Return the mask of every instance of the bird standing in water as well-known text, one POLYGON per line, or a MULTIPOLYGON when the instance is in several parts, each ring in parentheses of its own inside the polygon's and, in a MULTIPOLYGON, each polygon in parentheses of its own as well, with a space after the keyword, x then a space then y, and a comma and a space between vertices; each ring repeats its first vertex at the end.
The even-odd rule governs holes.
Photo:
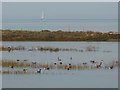
POLYGON ((101 66, 103 62, 103 61, 102 59, 99 65, 96 65, 97 68, 101 68, 101 66))
POLYGON ((39 69, 38 68, 37 73, 41 73, 41 69, 39 69))

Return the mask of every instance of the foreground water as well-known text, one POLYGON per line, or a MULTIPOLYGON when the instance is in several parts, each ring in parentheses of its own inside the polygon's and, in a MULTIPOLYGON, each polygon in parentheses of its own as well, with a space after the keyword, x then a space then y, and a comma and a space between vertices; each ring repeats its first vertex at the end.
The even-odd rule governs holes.
POLYGON ((3 75, 2 80, 3 80, 2 82, 3 88, 117 88, 118 86, 118 74, 117 70, 111 70, 113 71, 109 70, 107 71, 101 70, 103 71, 98 70, 100 71, 72 71, 68 72, 70 71, 65 72, 68 74, 59 74, 61 73, 53 74, 46 74, 42 75, 44 74, 30 75, 3 75))
MULTIPOLYGON (((26 87, 35 88, 117 88, 118 86, 118 73, 117 68, 115 68, 111 70, 107 69, 107 70, 102 69, 98 70, 83 70, 85 71, 79 70, 72 70, 68 71, 64 70, 54 70, 46 71, 46 74, 42 74, 32 75, 34 74, 26 75, 3 75, 3 87, 6 88, 28 88, 26 87)), ((89 62, 90 60, 94 60, 100 62, 100 60, 104 60, 104 64, 110 62, 114 60, 118 60, 118 43, 116 42, 3 42, 2 45, 7 47, 10 46, 14 46, 12 47, 19 46, 24 46, 29 49, 29 48, 34 47, 40 46, 44 47, 48 47, 67 48, 71 48, 84 49, 89 46, 92 46, 97 47, 97 51, 91 52, 86 52, 64 51, 55 52, 43 51, 15 51, 11 52, 3 51, 2 54, 2 59, 5 60, 15 60, 19 59, 22 60, 27 59, 25 60, 35 61, 39 62, 46 63, 56 62, 58 57, 60 57, 61 58, 63 63, 67 63, 69 62, 74 63, 89 62), (72 61, 70 61, 70 57, 72 57, 72 61)))

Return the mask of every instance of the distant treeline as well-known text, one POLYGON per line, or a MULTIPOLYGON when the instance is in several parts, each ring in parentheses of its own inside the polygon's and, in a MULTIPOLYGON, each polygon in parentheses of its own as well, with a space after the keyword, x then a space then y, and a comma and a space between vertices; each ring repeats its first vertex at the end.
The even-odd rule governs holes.
POLYGON ((60 31, 62 30, 56 31, 43 30, 39 31, 31 31, 15 30, 1 30, 2 32, 2 39, 0 40, 5 41, 119 41, 120 37, 120 33, 112 32, 101 32, 85 31, 77 31, 73 32, 67 31, 60 31))

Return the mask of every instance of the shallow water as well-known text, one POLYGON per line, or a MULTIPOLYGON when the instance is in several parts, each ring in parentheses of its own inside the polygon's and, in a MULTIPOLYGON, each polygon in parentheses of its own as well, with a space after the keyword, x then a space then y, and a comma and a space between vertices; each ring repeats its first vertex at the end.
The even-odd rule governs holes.
MULTIPOLYGON (((21 87, 25 88, 29 87, 30 88, 117 88, 118 86, 118 72, 116 68, 115 69, 109 70, 110 69, 104 70, 105 69, 93 70, 69 70, 71 71, 63 70, 54 70, 46 71, 46 74, 39 74, 21 75, 3 75, 3 87, 6 88, 21 88, 21 87)), ((58 55, 61 58, 63 63, 69 63, 67 62, 73 63, 77 63, 88 62, 91 60, 95 60, 99 62, 104 59, 104 63, 108 63, 114 60, 118 60, 118 43, 116 42, 3 42, 2 45, 7 47, 10 46, 24 46, 28 49, 32 47, 43 46, 41 47, 46 47, 65 48, 71 48, 84 49, 89 46, 94 46, 98 48, 98 51, 93 52, 89 52, 83 51, 85 52, 66 51, 52 52, 46 51, 26 51, 28 50, 22 51, 14 51, 10 52, 4 51, 2 53, 2 59, 5 60, 15 60, 19 59, 22 60, 26 59, 31 61, 35 61, 44 63, 48 63, 57 62, 58 55), (105 51, 111 51, 109 52, 103 52, 105 51), (72 60, 70 60, 70 57, 72 57, 72 60)))
POLYGON ((67 71, 65 72, 64 70, 64 74, 61 70, 59 73, 56 73, 54 74, 49 72, 48 74, 44 74, 30 75, 3 75, 3 87, 8 88, 28 88, 26 87, 33 88, 117 88, 118 86, 118 71, 116 70, 98 70, 100 71, 95 70, 93 71, 67 71), (62 73, 61 75, 60 73, 61 71, 62 73))
POLYGON ((70 61, 70 57, 74 58, 73 59, 72 61, 73 63, 78 62, 87 62, 91 60, 100 61, 100 60, 104 60, 105 62, 109 62, 114 60, 118 60, 118 43, 116 42, 3 42, 3 44, 2 45, 7 47, 10 46, 14 46, 12 47, 19 46, 24 46, 29 49, 30 48, 39 46, 44 47, 62 48, 73 48, 86 50, 84 49, 89 46, 93 46, 98 48, 98 51, 94 52, 84 52, 86 51, 82 52, 68 51, 50 52, 48 51, 44 52, 46 51, 41 52, 43 51, 15 51, 8 53, 10 52, 3 51, 2 56, 3 59, 8 60, 15 60, 19 59, 23 60, 26 59, 31 61, 46 62, 52 62, 57 61, 58 56, 59 57, 61 58, 63 62, 67 62, 70 61), (111 51, 109 52, 103 52, 105 51, 111 51))

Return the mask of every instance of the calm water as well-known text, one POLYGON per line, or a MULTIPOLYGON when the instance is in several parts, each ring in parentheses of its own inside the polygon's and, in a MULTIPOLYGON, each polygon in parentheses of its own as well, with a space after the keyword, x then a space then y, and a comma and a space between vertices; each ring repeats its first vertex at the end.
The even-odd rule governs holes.
POLYGON ((93 46, 98 48, 98 51, 94 52, 77 52, 73 51, 69 52, 68 51, 52 52, 52 53, 48 51, 44 52, 46 51, 40 52, 42 51, 14 51, 10 53, 5 51, 5 52, 1 53, 4 55, 2 55, 3 57, 2 58, 6 60, 11 60, 24 59, 22 60, 27 59, 32 61, 49 62, 56 61, 57 57, 59 56, 64 62, 68 62, 70 59, 71 56, 74 60, 73 63, 78 62, 76 63, 81 62, 87 61, 94 60, 98 61, 103 60, 106 62, 111 62, 109 61, 117 60, 118 56, 118 43, 116 42, 3 42, 2 45, 6 47, 11 46, 15 47, 18 46, 24 46, 29 49, 30 48, 39 46, 44 47, 62 48, 70 48, 83 49, 83 51, 86 47, 91 46, 93 46), (111 51, 109 52, 103 52, 105 51, 111 51))
POLYGON ((22 30, 47 30, 45 29, 53 31, 54 29, 54 31, 58 30, 71 31, 104 31, 102 32, 109 31, 118 31, 118 20, 110 19, 105 20, 103 19, 104 20, 100 19, 92 19, 94 20, 90 19, 47 19, 43 20, 35 19, 11 19, 7 20, 3 20, 2 28, 5 29, 10 29, 17 30, 15 29, 22 30))
MULTIPOLYGON (((72 88, 117 88, 118 86, 118 73, 117 69, 109 70, 105 70, 101 69, 103 70, 83 70, 85 71, 77 70, 66 71, 64 70, 55 70, 45 71, 49 74, 31 75, 3 75, 3 87, 7 87, 9 88, 16 87, 20 88, 20 87, 43 88, 69 88, 67 87, 72 88)), ((42 51, 15 51, 8 53, 10 52, 4 51, 2 53, 2 59, 9 60, 14 60, 18 59, 22 60, 27 59, 27 60, 40 62, 47 63, 56 62, 58 56, 62 59, 63 63, 69 63, 67 62, 75 63, 88 62, 91 60, 95 60, 99 62, 100 60, 104 60, 104 63, 108 63, 114 60, 118 60, 118 43, 116 42, 3 42, 2 45, 7 47, 8 46, 24 46, 28 49, 32 47, 42 46, 43 47, 50 47, 67 48, 71 48, 84 49, 89 46, 93 46, 98 48, 98 51, 94 52, 82 52, 68 51, 52 52, 46 51, 48 52, 42 51), (71 62, 70 60, 70 56, 71 57, 73 58, 71 62), (105 51, 111 51, 109 52, 103 52, 105 51)))

